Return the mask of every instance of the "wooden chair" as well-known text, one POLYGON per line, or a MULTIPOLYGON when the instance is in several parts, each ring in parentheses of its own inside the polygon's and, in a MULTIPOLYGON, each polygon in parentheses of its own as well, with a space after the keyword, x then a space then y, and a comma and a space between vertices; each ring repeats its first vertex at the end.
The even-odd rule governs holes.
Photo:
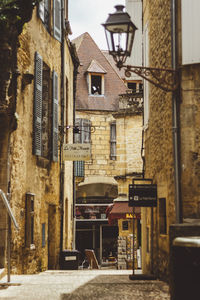
POLYGON ((94 250, 89 249, 85 249, 85 254, 88 260, 90 267, 90 269, 100 269, 94 250))

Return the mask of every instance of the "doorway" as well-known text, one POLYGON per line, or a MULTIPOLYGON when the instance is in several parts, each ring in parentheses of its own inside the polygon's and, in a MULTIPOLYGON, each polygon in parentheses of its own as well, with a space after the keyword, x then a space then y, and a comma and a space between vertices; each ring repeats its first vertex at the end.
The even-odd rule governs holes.
POLYGON ((50 204, 48 208, 48 269, 52 269, 50 270, 56 269, 56 216, 56 206, 50 204))

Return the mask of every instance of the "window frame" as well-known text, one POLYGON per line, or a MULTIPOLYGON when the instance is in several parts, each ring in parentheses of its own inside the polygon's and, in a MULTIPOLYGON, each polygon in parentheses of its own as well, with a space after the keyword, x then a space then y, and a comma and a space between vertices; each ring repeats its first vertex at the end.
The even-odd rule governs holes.
POLYGON ((117 149, 116 148, 117 134, 116 121, 114 121, 110 123, 110 160, 116 160, 117 157, 116 152, 117 149), (113 133, 113 128, 114 130, 114 136, 113 133))
POLYGON ((100 97, 104 96, 105 92, 105 83, 104 85, 105 81, 104 74, 100 73, 96 73, 93 72, 89 73, 88 74, 88 92, 90 96, 96 97, 100 97), (101 78, 101 92, 100 94, 96 94, 92 93, 92 77, 97 77, 97 76, 101 78))

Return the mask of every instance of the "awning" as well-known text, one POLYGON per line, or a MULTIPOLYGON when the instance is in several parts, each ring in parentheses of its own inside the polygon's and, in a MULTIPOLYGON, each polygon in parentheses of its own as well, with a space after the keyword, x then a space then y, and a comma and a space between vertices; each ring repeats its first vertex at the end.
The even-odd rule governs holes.
POLYGON ((107 208, 107 211, 106 211, 109 224, 112 225, 118 219, 128 219, 135 218, 140 219, 141 217, 141 208, 139 207, 135 207, 134 210, 134 214, 133 212, 133 208, 128 206, 128 201, 124 201, 122 202, 116 202, 107 208))
POLYGON ((115 181, 113 177, 105 176, 94 176, 92 177, 85 178, 84 182, 82 182, 78 185, 77 192, 77 194, 76 192, 77 198, 85 197, 83 198, 92 197, 102 197, 115 199, 113 198, 117 197, 118 191, 118 185, 116 181, 115 181))

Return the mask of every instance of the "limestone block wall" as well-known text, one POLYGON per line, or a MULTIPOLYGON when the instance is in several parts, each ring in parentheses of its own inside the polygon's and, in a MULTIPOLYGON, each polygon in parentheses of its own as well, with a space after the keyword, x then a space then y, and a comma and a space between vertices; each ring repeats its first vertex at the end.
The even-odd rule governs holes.
MULTIPOLYGON (((146 266, 144 258, 144 271, 148 270, 152 267, 155 273, 165 277, 167 272, 169 245, 169 224, 175 222, 174 189, 173 133, 172 112, 172 94, 163 92, 162 90, 150 84, 149 89, 149 121, 145 131, 145 177, 153 179, 153 182, 157 184, 157 194, 158 198, 166 198, 167 234, 160 234, 160 225, 159 206, 154 209, 153 228, 151 223, 151 210, 146 208, 146 218, 143 239, 147 233, 147 228, 149 228, 149 246, 152 242, 151 237, 152 229, 154 238, 153 245, 153 259, 151 259, 153 266, 150 266, 148 258, 146 266)), ((167 0, 154 0, 152 1, 144 1, 143 5, 144 21, 144 25, 148 26, 149 40, 149 61, 151 67, 171 68, 171 30, 170 7, 171 1, 167 0)))
POLYGON ((183 218, 187 219, 188 218, 195 219, 200 218, 200 193, 199 189, 200 179, 200 129, 199 125, 200 119, 200 112, 199 101, 200 97, 199 82, 200 78, 199 71, 200 73, 200 68, 199 64, 196 65, 186 66, 183 68, 181 90, 182 90, 181 97, 182 101, 180 111, 181 133, 181 174, 182 190, 183 212, 183 218))
POLYGON ((91 143, 92 155, 91 160, 85 162, 85 177, 100 176, 105 176, 114 177, 116 174, 116 161, 110 159, 110 123, 115 120, 110 112, 86 111, 82 112, 78 111, 76 114, 76 118, 80 118, 87 119, 91 121, 91 126, 94 128, 91 134, 91 143))
MULTIPOLYGON (((58 76, 58 95, 60 95, 61 61, 61 44, 49 34, 40 20, 37 15, 37 11, 35 8, 31 22, 25 25, 22 33, 20 37, 20 48, 18 54, 18 66, 20 73, 18 79, 17 102, 16 110, 18 117, 17 125, 17 130, 13 132, 11 136, 10 159, 10 169, 11 203, 13 211, 20 228, 19 233, 12 229, 12 273, 34 273, 51 268, 55 269, 59 267, 60 239, 61 231, 60 188, 60 170, 59 157, 57 162, 36 156, 32 154, 33 132, 33 108, 34 80, 23 88, 22 81, 22 77, 24 73, 34 74, 34 61, 35 51, 39 52, 45 62, 48 66, 52 75, 53 70, 57 72, 58 76), (25 244, 25 230, 26 212, 25 207, 26 193, 34 193, 34 245, 28 249, 25 244)), ((67 57, 66 82, 68 81, 68 101, 65 107, 69 121, 73 123, 73 87, 73 66, 69 51, 65 53, 67 57), (70 107, 71 111, 67 111, 70 107)), ((65 180, 67 184, 64 193, 64 199, 68 199, 67 205, 71 208, 71 203, 73 202, 72 165, 70 161, 66 166, 65 180)), ((72 235, 71 220, 64 234, 64 244, 71 245, 72 235), (69 231, 70 237, 67 236, 69 231)), ((68 140, 72 142, 72 131, 68 133, 68 140)), ((59 107, 58 115, 59 115, 58 123, 60 124, 60 117, 61 107, 59 107)), ((71 218, 71 214, 65 214, 66 218, 71 218)), ((65 210, 69 211, 68 206, 65 210)))

